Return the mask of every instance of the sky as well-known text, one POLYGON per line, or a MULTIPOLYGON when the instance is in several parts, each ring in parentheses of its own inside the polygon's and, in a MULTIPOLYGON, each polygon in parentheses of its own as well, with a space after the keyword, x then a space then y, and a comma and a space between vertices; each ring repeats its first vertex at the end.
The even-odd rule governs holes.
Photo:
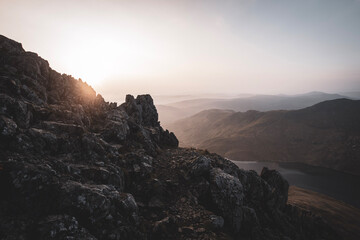
POLYGON ((262 93, 269 94, 297 94, 312 91, 337 92, 360 91, 360 0, 209 0, 205 1, 195 0, 75 0, 0 0, 0 33, 23 44, 25 50, 35 52, 48 61, 53 69, 61 73, 66 73, 89 83, 108 100, 120 102, 127 93, 136 95, 146 93, 158 95, 262 93))

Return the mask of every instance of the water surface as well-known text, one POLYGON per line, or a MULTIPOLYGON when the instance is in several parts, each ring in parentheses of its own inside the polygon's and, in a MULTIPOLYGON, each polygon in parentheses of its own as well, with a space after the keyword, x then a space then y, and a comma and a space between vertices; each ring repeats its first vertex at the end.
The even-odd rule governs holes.
POLYGON ((287 181, 292 185, 324 194, 352 205, 360 209, 360 176, 345 173, 321 167, 310 166, 302 163, 282 163, 260 162, 233 161, 237 166, 246 170, 255 170, 259 175, 263 167, 267 167, 270 169, 277 169, 287 181))

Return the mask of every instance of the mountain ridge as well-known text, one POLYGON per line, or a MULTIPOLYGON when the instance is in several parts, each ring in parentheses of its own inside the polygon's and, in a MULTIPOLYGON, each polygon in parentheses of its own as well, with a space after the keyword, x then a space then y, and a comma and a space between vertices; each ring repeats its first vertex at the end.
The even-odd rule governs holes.
POLYGON ((257 95, 245 97, 225 99, 217 99, 205 98, 193 99, 162 105, 161 104, 157 105, 160 115, 160 121, 166 126, 182 118, 189 117, 204 110, 211 109, 224 109, 244 112, 250 110, 262 111, 281 110, 295 110, 304 108, 326 100, 332 100, 342 98, 350 98, 346 96, 337 94, 330 94, 316 91, 303 94, 291 95, 257 95))
POLYGON ((0 35, 0 190, 0 238, 5 239, 242 239, 338 239, 338 233, 318 216, 287 203, 289 183, 276 171, 264 168, 261 174, 237 168, 235 164, 217 155, 200 150, 178 148, 178 141, 175 135, 160 127, 157 110, 150 95, 126 96, 125 102, 119 106, 115 103, 108 103, 87 84, 68 75, 53 71, 47 62, 33 53, 25 52, 19 43, 0 35))
POLYGON ((360 159, 360 113, 360 100, 338 99, 322 102, 303 109, 290 111, 282 110, 263 112, 256 111, 238 112, 232 112, 221 110, 206 110, 186 119, 180 120, 169 126, 179 138, 181 145, 204 148, 234 160, 255 161, 273 161, 277 162, 286 161, 300 162, 332 168, 357 174, 360 174, 360 167, 358 159, 360 159))

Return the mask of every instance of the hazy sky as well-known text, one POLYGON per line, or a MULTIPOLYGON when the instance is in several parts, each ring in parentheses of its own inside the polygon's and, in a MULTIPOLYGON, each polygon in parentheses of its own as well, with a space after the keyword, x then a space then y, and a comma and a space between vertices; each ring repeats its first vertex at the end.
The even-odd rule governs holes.
POLYGON ((62 73, 67 73, 90 83, 107 99, 120 100, 125 93, 178 94, 212 93, 301 93, 314 90, 331 92, 360 90, 360 0, 221 0, 217 1, 183 0, 145 1, 67 0, 0 0, 0 34, 21 42, 26 50, 35 52, 49 61, 52 68, 62 73))

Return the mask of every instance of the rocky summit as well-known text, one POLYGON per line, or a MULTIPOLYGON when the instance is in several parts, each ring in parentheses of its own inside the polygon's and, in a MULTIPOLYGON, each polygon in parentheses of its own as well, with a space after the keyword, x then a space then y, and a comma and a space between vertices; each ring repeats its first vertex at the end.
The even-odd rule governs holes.
POLYGON ((259 176, 256 172, 241 170, 231 162, 215 154, 200 150, 178 148, 178 141, 174 134, 162 129, 158 120, 158 114, 150 95, 127 96, 124 104, 108 103, 87 84, 68 75, 59 73, 50 68, 48 62, 34 53, 24 51, 21 44, 0 35, 0 239, 340 239, 331 228, 320 218, 287 203, 289 185, 279 173, 265 168, 259 176))

